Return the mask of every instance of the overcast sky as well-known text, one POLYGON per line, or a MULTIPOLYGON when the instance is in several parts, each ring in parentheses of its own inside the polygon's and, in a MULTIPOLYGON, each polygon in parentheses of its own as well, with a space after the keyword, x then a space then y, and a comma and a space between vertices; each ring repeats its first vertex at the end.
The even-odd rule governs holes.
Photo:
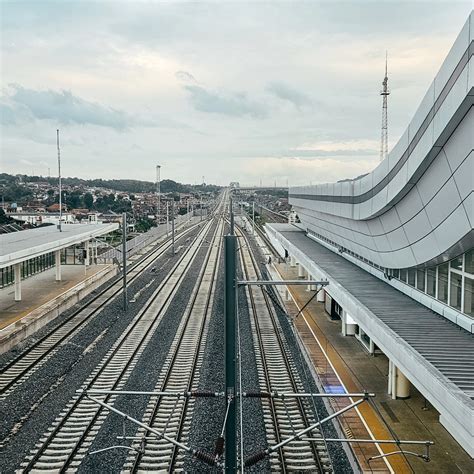
POLYGON ((207 182, 222 184, 237 180, 244 184, 309 184, 356 176, 374 168, 378 160, 381 116, 380 89, 384 71, 385 49, 389 57, 389 143, 394 145, 408 123, 472 9, 472 1, 390 2, 217 2, 205 3, 118 1, 1 2, 1 91, 0 102, 2 171, 13 173, 57 174, 56 153, 56 128, 61 130, 63 175, 90 178, 130 178, 154 180, 156 163, 162 165, 162 177, 188 183, 207 182))

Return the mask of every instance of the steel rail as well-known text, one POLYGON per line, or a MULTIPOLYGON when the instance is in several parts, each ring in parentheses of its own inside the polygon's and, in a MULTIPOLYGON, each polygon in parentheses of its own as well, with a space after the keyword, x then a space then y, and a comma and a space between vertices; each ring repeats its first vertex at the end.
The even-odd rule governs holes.
MULTIPOLYGON (((0 399, 6 398, 8 390, 14 386, 16 387, 22 378, 39 364, 68 338, 77 332, 94 317, 122 291, 122 282, 114 278, 112 282, 103 289, 89 301, 75 311, 57 326, 39 339, 31 346, 6 364, 0 371, 0 399), (41 351, 41 346, 48 343, 48 339, 53 339, 48 347, 41 351), (23 360, 28 364, 16 371, 14 366, 24 365, 23 360), (38 351, 40 353, 30 361, 26 360, 38 351), (90 314, 84 314, 87 309, 92 307, 90 314), (7 372, 12 371, 16 372, 9 377, 7 372), (94 306, 99 300, 99 306, 94 306), (66 327, 72 323, 72 327, 66 327)), ((131 275, 127 286, 131 285, 140 274, 155 263, 169 248, 171 244, 171 238, 167 238, 152 249, 151 253, 147 254, 132 264, 126 273, 131 275)), ((200 225, 196 223, 193 227, 185 228, 179 238, 183 238, 200 225)))
MULTIPOLYGON (((125 331, 105 359, 100 363, 97 371, 87 383, 87 387, 92 389, 99 380, 101 375, 105 373, 114 358, 123 347, 127 351, 126 342, 129 337, 147 315, 147 311, 153 306, 161 292, 170 281, 171 287, 168 291, 164 301, 160 303, 160 309, 148 326, 145 332, 140 334, 134 348, 128 355, 124 367, 120 369, 112 384, 112 389, 116 389, 139 352, 143 349, 143 343, 154 328, 153 321, 157 321, 163 310, 171 301, 198 252, 205 237, 211 226, 210 221, 200 231, 193 245, 186 250, 155 292, 125 331), (172 281, 181 264, 187 258, 185 265, 175 282, 172 281)), ((39 449, 35 452, 24 468, 27 473, 32 469, 61 429, 72 416, 82 401, 84 397, 76 397, 70 406, 53 429, 49 432, 39 449)), ((85 428, 84 428, 78 441, 74 443, 72 451, 68 453, 67 458, 63 463, 61 471, 67 470, 73 460, 75 455, 103 410, 97 409, 85 428)), ((111 396, 106 396, 105 401, 109 400, 111 396)))
MULTIPOLYGON (((250 301, 251 311, 254 316, 256 333, 259 341, 260 351, 260 355, 262 360, 263 374, 265 378, 265 382, 268 391, 271 391, 272 386, 271 384, 269 372, 267 368, 266 355, 263 347, 262 347, 260 326, 258 325, 258 321, 254 295, 251 288, 247 288, 247 297, 250 301)), ((270 398, 270 413, 271 415, 275 438, 278 444, 281 441, 278 426, 277 412, 274 400, 270 398)), ((239 246, 239 252, 241 264, 241 271, 248 279, 248 270, 244 259, 242 246, 239 246)), ((283 451, 279 450, 278 455, 280 463, 280 467, 283 473, 287 472, 284 458, 283 451)), ((240 463, 242 467, 245 459, 241 459, 240 463)), ((239 237, 239 229, 237 230, 237 237, 239 237)), ((243 236, 243 232, 240 232, 241 236, 243 236)), ((242 432, 241 434, 242 438, 244 435, 242 432)))
MULTIPOLYGON (((294 392, 298 392, 298 384, 295 378, 294 371, 289 360, 287 351, 280 332, 280 326, 276 318, 273 307, 266 292, 262 291, 263 296, 271 322, 273 326, 284 364, 294 392)), ((261 278, 261 273, 255 257, 252 251, 248 237, 239 229, 239 233, 246 243, 246 245, 241 247, 241 254, 247 252, 257 278, 261 278)), ((305 406, 301 398, 296 398, 297 405, 305 427, 311 425, 305 406)), ((325 469, 321 460, 319 453, 314 444, 310 444, 310 449, 313 454, 315 462, 320 472, 328 472, 329 469, 325 469)), ((260 352, 263 354, 265 350, 260 330, 258 329, 260 352)), ((254 313, 255 323, 256 328, 259 328, 260 318, 256 317, 256 313, 254 313)), ((264 364, 268 364, 263 356, 264 364)), ((277 450, 284 455, 282 449, 277 450)), ((270 392, 271 390, 271 385, 268 385, 270 392)), ((253 294, 253 289, 248 292, 253 294)), ((248 276, 246 280, 251 280, 248 276)), ((268 368, 264 369, 268 372, 268 368)), ((328 459, 330 457, 327 452, 328 459)))
MULTIPOLYGON (((222 239, 223 225, 219 223, 210 245, 201 271, 199 275, 190 301, 183 317, 184 323, 177 335, 177 339, 176 344, 172 344, 170 350, 173 352, 164 376, 161 385, 161 390, 165 391, 172 378, 180 375, 175 373, 177 368, 176 361, 185 343, 184 339, 187 333, 190 322, 193 317, 199 317, 194 310, 201 289, 206 276, 206 272, 208 265, 212 265, 211 284, 206 296, 205 306, 202 319, 200 323, 199 332, 195 344, 193 356, 189 364, 189 375, 184 392, 191 392, 195 377, 195 374, 198 364, 199 353, 209 315, 209 309, 212 303, 211 299, 215 285, 216 280, 215 278, 219 262, 220 248, 215 246, 216 241, 222 239), (211 262, 212 255, 217 253, 216 258, 211 262)), ((153 426, 159 413, 164 397, 160 395, 154 403, 149 416, 144 415, 147 419, 146 424, 151 427, 153 426)), ((183 398, 183 404, 179 409, 181 413, 179 416, 178 425, 174 439, 179 441, 185 419, 188 405, 188 399, 183 398)), ((143 458, 146 447, 146 439, 148 432, 145 430, 144 436, 145 438, 142 445, 143 449, 136 453, 130 472, 138 472, 143 458)), ((168 472, 172 471, 175 464, 178 451, 177 445, 174 445, 169 463, 168 472)), ((166 413, 167 417, 175 415, 175 413, 166 413)), ((183 367, 178 368, 182 373, 183 367)), ((190 348, 186 348, 187 353, 190 348)), ((177 407, 174 408, 176 413, 177 407)))

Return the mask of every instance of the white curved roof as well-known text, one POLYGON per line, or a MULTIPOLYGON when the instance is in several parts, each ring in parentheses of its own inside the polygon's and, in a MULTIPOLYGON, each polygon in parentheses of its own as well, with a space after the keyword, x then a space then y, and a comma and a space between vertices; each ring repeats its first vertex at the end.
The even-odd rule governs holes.
POLYGON ((292 187, 290 191, 290 202, 296 210, 303 224, 312 231, 386 268, 400 268, 439 262, 461 253, 474 245, 474 196, 473 192, 474 176, 473 154, 474 144, 474 14, 471 14, 405 132, 387 158, 372 172, 356 180, 314 186, 292 187))

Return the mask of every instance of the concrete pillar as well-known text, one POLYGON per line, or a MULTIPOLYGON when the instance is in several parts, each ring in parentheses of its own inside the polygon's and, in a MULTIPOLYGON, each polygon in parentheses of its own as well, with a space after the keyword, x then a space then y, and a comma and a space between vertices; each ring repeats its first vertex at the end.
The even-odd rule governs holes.
POLYGON ((58 250, 56 251, 55 252, 55 267, 56 271, 55 278, 56 281, 61 281, 61 252, 62 251, 58 250))
POLYGON ((393 373, 393 364, 391 360, 389 360, 388 380, 387 393, 393 397, 394 388, 393 373))
POLYGON ((388 394, 391 395, 392 399, 406 399, 410 397, 410 382, 404 375, 395 365, 392 361, 389 361, 388 388, 388 394))
POLYGON ((324 302, 325 300, 325 293, 323 288, 321 288, 317 293, 316 298, 318 302, 324 302))
POLYGON ((17 301, 21 301, 21 265, 22 264, 18 263, 14 265, 14 287, 15 293, 14 300, 17 301))
POLYGON ((397 368, 396 371, 396 394, 397 398, 402 399, 406 399, 410 397, 410 383, 407 377, 397 368))
POLYGON ((342 325, 342 334, 345 336, 354 336, 355 334, 356 325, 355 322, 345 310, 343 310, 342 325))
MULTIPOLYGON (((306 291, 311 291, 313 286, 314 285, 308 284, 307 287, 306 291)), ((311 280, 312 278, 311 274, 308 271, 307 276, 307 280, 311 280)))
POLYGON ((296 259, 292 256, 290 256, 290 266, 292 267, 296 267, 297 263, 296 264, 296 259))
POLYGON ((375 352, 375 345, 372 339, 370 338, 369 348, 369 352, 372 356, 375 352))
POLYGON ((85 257, 84 262, 85 266, 90 266, 91 264, 91 246, 89 241, 86 241, 85 244, 85 257))
POLYGON ((289 302, 290 300, 291 302, 291 295, 289 290, 287 288, 285 291, 285 301, 289 302))
POLYGON ((305 275, 305 270, 303 266, 299 263, 298 266, 298 278, 303 278, 305 275))

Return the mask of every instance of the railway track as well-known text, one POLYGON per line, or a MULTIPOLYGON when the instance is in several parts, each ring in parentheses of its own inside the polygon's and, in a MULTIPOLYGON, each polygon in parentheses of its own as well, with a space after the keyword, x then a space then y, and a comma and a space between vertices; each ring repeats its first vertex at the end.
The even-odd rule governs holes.
POLYGON ((266 207, 262 205, 257 203, 257 208, 261 211, 259 212, 263 215, 267 222, 284 223, 288 223, 288 216, 283 215, 278 212, 271 210, 266 207))
MULTIPOLYGON (((198 390, 199 374, 206 344, 209 321, 212 313, 216 284, 216 278, 221 254, 224 225, 224 220, 219 218, 219 224, 211 242, 203 266, 193 290, 184 315, 172 343, 155 388, 156 391, 190 392, 198 390)), ((187 443, 195 400, 182 397, 176 398, 152 396, 149 401, 142 422, 151 427, 182 443, 187 443)), ((184 453, 179 451, 177 447, 163 439, 159 439, 144 429, 139 429, 137 436, 136 449, 141 451, 134 454, 130 454, 124 467, 125 472, 173 472, 183 469, 184 453)))
MULTIPOLYGON (((0 369, 0 402, 7 397, 37 370, 47 362, 61 346, 73 337, 100 313, 109 302, 122 291, 122 281, 118 280, 113 282, 103 289, 93 298, 77 310, 28 348, 19 354, 0 369)), ((164 255, 172 247, 171 238, 168 238, 143 257, 134 263, 128 270, 128 287, 144 271, 150 268, 155 264, 157 259, 164 255)), ((196 224, 184 230, 177 239, 182 240, 200 224, 196 224)))
MULTIPOLYGON (((267 292, 261 287, 248 286, 245 291, 249 310, 259 382, 260 392, 303 392, 304 388, 293 360, 273 305, 267 292)), ((308 400, 300 399, 283 399, 261 398, 268 446, 274 445, 316 422, 313 408, 308 400)), ((298 440, 270 454, 270 463, 272 472, 306 471, 310 472, 329 473, 333 472, 326 444, 298 440)), ((261 272, 252 251, 248 237, 238 228, 237 233, 239 240, 239 254, 244 280, 261 280, 261 272)), ((322 438, 321 434, 317 429, 311 432, 313 438, 322 438)))
MULTIPOLYGON (((205 224, 191 246, 187 248, 162 282, 93 371, 83 385, 82 389, 120 390, 128 380, 139 359, 162 320, 181 284, 188 272, 214 223, 214 218, 205 224)), ((26 472, 35 471, 76 471, 86 455, 100 428, 108 415, 108 412, 92 401, 80 395, 75 395, 57 417, 55 421, 43 435, 31 453, 21 465, 21 469, 26 472)), ((113 405, 118 395, 101 395, 96 398, 113 405)))

